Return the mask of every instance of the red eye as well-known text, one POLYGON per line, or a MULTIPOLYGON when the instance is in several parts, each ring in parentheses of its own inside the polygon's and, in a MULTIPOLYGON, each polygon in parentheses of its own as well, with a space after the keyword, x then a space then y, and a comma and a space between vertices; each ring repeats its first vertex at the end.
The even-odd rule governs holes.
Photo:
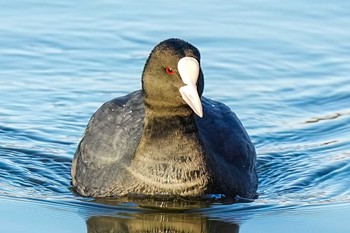
POLYGON ((174 74, 174 70, 168 66, 169 67, 165 67, 167 68, 165 69, 168 75, 169 74, 171 75, 174 74))

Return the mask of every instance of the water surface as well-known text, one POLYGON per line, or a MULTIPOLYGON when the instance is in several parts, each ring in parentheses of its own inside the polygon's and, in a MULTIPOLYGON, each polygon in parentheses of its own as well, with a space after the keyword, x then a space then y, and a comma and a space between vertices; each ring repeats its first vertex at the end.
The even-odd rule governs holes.
POLYGON ((278 232, 298 231, 303 232, 345 232, 350 229, 346 224, 350 210, 350 107, 350 29, 350 3, 346 1, 284 1, 280 3, 269 0, 255 1, 224 1, 217 3, 210 1, 194 1, 183 3, 156 1, 142 3, 114 1, 71 1, 47 2, 36 0, 19 0, 15 2, 5 0, 0 3, 0 221, 6 232, 65 232, 106 232, 110 230, 128 232, 278 232), (169 37, 180 37, 197 46, 201 52, 206 85, 204 95, 224 102, 239 116, 252 138, 258 152, 259 199, 252 203, 235 203, 220 201, 196 201, 180 200, 164 202, 153 200, 97 200, 79 197, 70 191, 70 165, 78 142, 90 117, 102 103, 140 88, 140 76, 145 60, 155 44, 169 37))

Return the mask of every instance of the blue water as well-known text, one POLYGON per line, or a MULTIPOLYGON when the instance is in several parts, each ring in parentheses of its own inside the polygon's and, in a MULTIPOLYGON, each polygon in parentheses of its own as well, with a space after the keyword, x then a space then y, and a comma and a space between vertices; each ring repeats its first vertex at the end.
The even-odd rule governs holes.
POLYGON ((346 223, 350 215, 350 28, 350 1, 271 1, 189 1, 180 3, 156 0, 151 2, 121 1, 77 1, 2 0, 0 4, 0 223, 5 232, 106 232, 113 229, 125 232, 281 232, 348 232, 350 228, 346 223), (140 77, 146 58, 155 44, 169 37, 179 37, 197 46, 201 52, 206 85, 204 95, 225 102, 239 116, 252 138, 258 152, 259 199, 252 203, 199 202, 195 201, 160 202, 152 200, 127 200, 105 201, 79 197, 70 191, 70 164, 78 142, 90 117, 102 103, 140 88, 140 77))

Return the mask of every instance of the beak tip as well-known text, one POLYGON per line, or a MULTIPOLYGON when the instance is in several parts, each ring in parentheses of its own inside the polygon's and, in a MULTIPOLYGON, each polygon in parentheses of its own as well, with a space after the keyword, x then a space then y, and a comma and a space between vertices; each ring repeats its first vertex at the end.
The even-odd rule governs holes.
POLYGON ((199 96, 198 95, 196 87, 193 85, 186 85, 182 87, 179 90, 181 94, 182 98, 193 111, 193 112, 201 118, 203 117, 203 111, 201 101, 199 96))

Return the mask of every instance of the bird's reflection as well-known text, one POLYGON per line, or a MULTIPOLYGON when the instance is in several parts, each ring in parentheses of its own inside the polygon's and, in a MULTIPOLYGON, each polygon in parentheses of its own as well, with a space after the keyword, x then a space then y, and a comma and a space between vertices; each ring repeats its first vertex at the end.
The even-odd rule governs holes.
POLYGON ((216 232, 225 233, 233 233, 238 232, 239 225, 215 220, 210 220, 205 217, 198 215, 178 213, 145 213, 141 214, 137 214, 126 217, 95 216, 88 219, 87 224, 88 233, 129 233, 170 233, 218 233, 216 232))
POLYGON ((201 201, 191 200, 167 200, 143 199, 124 200, 100 199, 95 202, 116 206, 120 206, 121 202, 131 202, 138 205, 142 211, 138 212, 134 212, 126 211, 120 212, 113 216, 90 216, 86 221, 88 233, 137 233, 189 233, 214 233, 218 232, 223 233, 237 233, 239 230, 239 226, 235 223, 216 220, 212 220, 199 211, 192 211, 196 209, 202 209, 210 206, 210 203, 201 201))

